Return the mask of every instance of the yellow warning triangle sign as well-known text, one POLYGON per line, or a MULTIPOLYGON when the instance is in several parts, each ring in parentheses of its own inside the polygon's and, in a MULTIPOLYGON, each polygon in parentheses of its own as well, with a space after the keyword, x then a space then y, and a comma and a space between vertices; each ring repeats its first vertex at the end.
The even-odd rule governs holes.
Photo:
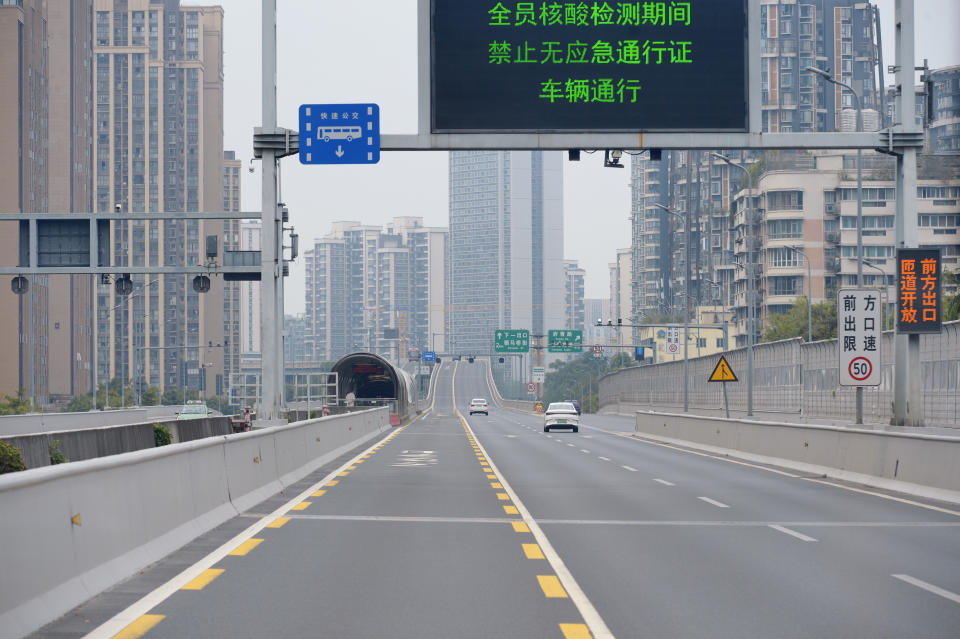
POLYGON ((738 379, 723 355, 721 356, 708 381, 713 382, 737 382, 738 379))

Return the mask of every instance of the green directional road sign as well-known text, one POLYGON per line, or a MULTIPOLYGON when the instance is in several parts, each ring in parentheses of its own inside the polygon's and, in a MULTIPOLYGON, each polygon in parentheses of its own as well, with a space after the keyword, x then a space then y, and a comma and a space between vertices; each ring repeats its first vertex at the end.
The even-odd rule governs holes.
POLYGON ((583 339, 581 330, 548 330, 548 352, 561 353, 582 352, 582 347, 583 339))
POLYGON ((495 332, 495 352, 502 353, 524 353, 529 352, 530 342, 530 334, 528 329, 500 329, 495 332))

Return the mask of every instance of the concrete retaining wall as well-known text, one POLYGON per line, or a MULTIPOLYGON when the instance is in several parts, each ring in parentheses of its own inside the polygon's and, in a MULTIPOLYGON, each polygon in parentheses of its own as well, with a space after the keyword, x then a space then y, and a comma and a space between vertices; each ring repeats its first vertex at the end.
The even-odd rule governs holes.
POLYGON ((689 442, 734 455, 749 458, 756 456, 767 462, 807 472, 811 471, 863 483, 960 503, 960 437, 953 437, 876 431, 819 425, 766 422, 653 412, 636 414, 636 432, 673 441, 689 442))
POLYGON ((153 422, 94 428, 26 434, 0 438, 20 449, 27 468, 37 468, 50 465, 49 446, 58 441, 58 448, 70 462, 75 462, 155 447, 153 424, 165 425, 171 432, 173 442, 178 443, 232 433, 229 417, 209 417, 186 420, 160 420, 153 422))
POLYGON ((534 412, 534 401, 510 400, 503 398, 498 389, 492 374, 492 367, 489 362, 481 359, 477 361, 482 362, 486 369, 486 376, 493 402, 502 407, 509 408, 526 412, 534 412))
POLYGON ((70 413, 46 413, 0 416, 0 436, 6 436, 85 429, 109 426, 136 424, 175 418, 180 405, 175 406, 153 406, 133 409, 104 410, 70 413))
POLYGON ((387 409, 374 410, 245 432, 0 476, 0 623, 0 639, 22 637, 214 527, 295 482, 354 447, 389 429, 387 409), (71 522, 73 516, 80 517, 80 525, 71 522))

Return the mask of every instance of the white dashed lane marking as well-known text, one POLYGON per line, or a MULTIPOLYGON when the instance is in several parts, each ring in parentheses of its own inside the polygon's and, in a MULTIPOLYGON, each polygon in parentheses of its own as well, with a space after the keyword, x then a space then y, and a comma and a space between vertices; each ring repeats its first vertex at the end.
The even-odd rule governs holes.
POLYGON ((775 525, 771 524, 769 527, 773 529, 786 534, 792 536, 805 542, 817 542, 818 540, 812 537, 803 534, 780 525, 775 525))
POLYGON ((729 508, 729 506, 718 501, 703 496, 699 496, 698 499, 715 506, 719 508, 729 508))
POLYGON ((611 459, 606 457, 600 456, 598 456, 598 459, 609 462, 611 459))
POLYGON ((675 486, 675 484, 671 482, 658 478, 654 478, 653 481, 654 481, 667 486, 675 486))
POLYGON ((624 465, 620 466, 625 470, 633 472, 638 472, 638 470, 637 469, 630 466, 624 465))

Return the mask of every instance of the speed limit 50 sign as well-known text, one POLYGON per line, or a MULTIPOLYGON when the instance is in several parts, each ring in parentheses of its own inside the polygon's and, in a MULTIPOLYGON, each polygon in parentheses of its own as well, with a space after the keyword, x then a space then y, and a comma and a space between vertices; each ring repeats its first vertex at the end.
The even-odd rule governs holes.
POLYGON ((839 289, 838 294, 838 339, 839 361, 839 384, 847 386, 875 386, 880 384, 881 350, 881 323, 882 301, 879 291, 868 289, 839 289))

